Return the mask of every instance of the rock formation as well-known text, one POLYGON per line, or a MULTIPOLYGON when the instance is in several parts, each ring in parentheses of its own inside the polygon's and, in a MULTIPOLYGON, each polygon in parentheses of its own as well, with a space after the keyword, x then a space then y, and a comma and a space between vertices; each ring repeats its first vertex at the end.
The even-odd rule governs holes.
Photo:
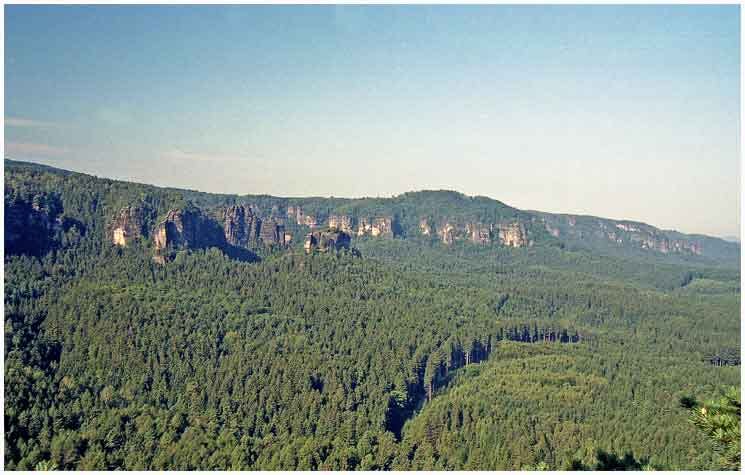
POLYGON ((430 236, 432 233, 432 228, 429 222, 429 218, 422 218, 419 223, 419 228, 422 235, 426 236, 430 236))
POLYGON ((481 223, 468 223, 465 228, 466 234, 472 243, 485 245, 491 243, 491 235, 490 228, 486 226, 481 223))
POLYGON ((254 207, 238 205, 225 208, 222 214, 225 241, 231 245, 244 248, 249 248, 261 245, 285 245, 290 243, 292 238, 291 234, 285 232, 284 222, 279 218, 260 218, 254 207))
POLYGON ((393 223, 391 217, 377 217, 373 218, 361 218, 356 235, 361 236, 369 235, 375 237, 384 237, 393 238, 393 223))
POLYGON ((700 244, 694 241, 671 239, 659 230, 651 226, 640 223, 626 222, 619 222, 614 225, 620 231, 612 233, 608 233, 608 239, 618 243, 629 242, 646 250, 651 250, 667 254, 670 253, 687 253, 699 255, 703 252, 700 244))
POLYGON ((284 224, 275 219, 269 218, 261 221, 260 224, 260 238, 263 244, 272 246, 275 245, 284 245, 285 241, 285 237, 284 224))
POLYGON ((155 228, 153 232, 153 238, 155 250, 155 261, 164 262, 170 250, 182 248, 204 248, 214 246, 222 247, 225 243, 225 237, 217 223, 208 219, 197 208, 170 210, 165 217, 155 228))
POLYGON ((343 231, 332 229, 324 231, 317 231, 307 234, 304 245, 305 252, 310 253, 314 251, 324 252, 333 251, 344 249, 349 249, 351 240, 350 235, 343 231))
POLYGON ((330 215, 328 219, 328 227, 332 229, 340 230, 346 233, 351 235, 353 231, 352 224, 352 220, 350 216, 346 215, 330 215))
POLYGON ((124 247, 144 234, 144 212, 141 208, 128 206, 120 210, 115 216, 110 226, 110 234, 113 244, 124 247))
POLYGON ((456 237, 457 231, 456 227, 452 224, 447 222, 437 230, 437 234, 441 239, 444 244, 448 245, 452 245, 454 242, 456 237))
POLYGON ((504 245, 512 247, 523 247, 529 245, 529 243, 526 230, 523 224, 518 222, 515 222, 507 224, 502 224, 498 225, 499 240, 504 245))
POLYGON ((297 225, 303 225, 308 227, 313 228, 317 227, 317 221, 315 216, 311 215, 306 215, 300 206, 293 207, 288 207, 287 214, 288 218, 292 219, 291 211, 294 211, 294 217, 297 225))

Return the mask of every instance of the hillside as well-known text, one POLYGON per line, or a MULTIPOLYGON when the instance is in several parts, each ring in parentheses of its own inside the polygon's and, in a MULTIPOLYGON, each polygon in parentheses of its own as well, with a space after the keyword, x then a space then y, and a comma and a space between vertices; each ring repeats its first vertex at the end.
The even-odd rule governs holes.
MULTIPOLYGON (((470 197, 454 191, 430 191, 410 192, 391 198, 340 199, 336 198, 286 198, 263 195, 219 195, 102 180, 109 189, 104 196, 96 196, 98 218, 95 225, 107 224, 106 239, 123 244, 132 239, 154 240, 158 225, 176 219, 187 219, 187 234, 192 233, 191 242, 179 242, 178 247, 239 247, 255 251, 270 245, 301 247, 307 234, 318 228, 334 228, 349 234, 351 238, 375 237, 408 239, 452 245, 462 241, 484 246, 531 247, 559 247, 569 249, 584 249, 610 256, 665 262, 685 262, 698 265, 720 265, 737 269, 739 265, 739 244, 712 237, 660 230, 648 224, 629 221, 616 221, 595 217, 522 211, 487 197, 470 197), (187 216, 175 216, 174 211, 187 216)), ((84 186, 97 178, 38 165, 6 160, 6 170, 12 173, 11 183, 41 174, 50 177, 48 189, 34 190, 35 196, 12 197, 9 219, 31 211, 17 211, 46 195, 55 214, 61 206, 53 188, 63 176, 66 182, 84 186)), ((17 243, 6 239, 6 244, 12 251, 17 243)))
POLYGON ((630 454, 639 467, 675 469, 719 469, 722 464, 707 439, 690 424, 681 397, 716 397, 726 386, 739 386, 740 310, 739 246, 718 239, 659 230, 642 223, 522 211, 495 200, 447 191, 412 192, 391 198, 353 199, 218 195, 117 181, 5 160, 5 465, 11 470, 53 465, 61 469, 193 470, 500 469, 598 467, 601 461, 630 454))

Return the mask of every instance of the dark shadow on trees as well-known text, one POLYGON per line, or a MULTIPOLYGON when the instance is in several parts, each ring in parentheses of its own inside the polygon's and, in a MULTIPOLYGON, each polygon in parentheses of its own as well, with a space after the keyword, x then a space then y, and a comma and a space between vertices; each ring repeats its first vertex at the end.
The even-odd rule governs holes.
POLYGON ((231 258, 243 262, 248 262, 253 263, 261 261, 261 258, 255 253, 247 249, 230 245, 226 245, 223 250, 226 255, 231 258))
MULTIPOLYGON (((632 452, 627 452, 623 457, 619 458, 618 455, 598 449, 596 453, 596 462, 594 466, 584 465, 580 460, 573 460, 568 469, 576 471, 589 471, 593 470, 604 471, 639 471, 649 466, 649 459, 645 457, 644 458, 636 459, 632 452)), ((659 469, 656 466, 651 468, 659 469)))

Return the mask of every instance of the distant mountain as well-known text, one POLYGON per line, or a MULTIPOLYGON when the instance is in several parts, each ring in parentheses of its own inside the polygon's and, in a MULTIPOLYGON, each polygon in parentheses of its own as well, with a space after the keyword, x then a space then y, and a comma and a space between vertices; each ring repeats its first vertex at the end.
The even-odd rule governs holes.
POLYGON ((169 252, 183 248, 220 247, 234 253, 259 253, 268 248, 312 246, 312 231, 327 229, 344 233, 353 239, 403 239, 432 244, 438 242, 445 246, 465 245, 525 248, 536 246, 553 246, 569 249, 583 249, 614 256, 681 260, 739 266, 740 244, 709 236, 685 234, 634 221, 520 210, 493 199, 481 196, 472 197, 450 190, 430 190, 404 193, 390 198, 288 198, 265 195, 225 195, 158 187, 99 178, 31 163, 6 160, 6 247, 11 253, 30 244, 47 248, 71 229, 97 229, 100 239, 122 247, 138 239, 150 242, 157 260, 163 261, 169 252))

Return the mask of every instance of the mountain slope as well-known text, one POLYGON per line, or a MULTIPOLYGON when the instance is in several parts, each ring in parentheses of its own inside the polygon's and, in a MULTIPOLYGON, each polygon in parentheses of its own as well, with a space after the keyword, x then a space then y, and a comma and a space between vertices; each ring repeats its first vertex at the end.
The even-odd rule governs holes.
MULTIPOLYGON (((585 249, 611 256, 710 265, 721 265, 733 268, 739 267, 739 244, 712 237, 664 231, 643 223, 582 216, 523 211, 486 197, 471 197, 452 191, 430 191, 410 192, 390 198, 286 198, 263 195, 220 195, 118 182, 21 162, 6 160, 6 203, 10 203, 10 219, 18 222, 13 228, 45 219, 33 216, 33 199, 51 192, 50 203, 56 206, 53 188, 60 184, 85 188, 95 181, 107 185, 106 195, 95 196, 96 210, 110 228, 102 230, 105 238, 115 243, 113 234, 118 226, 122 235, 134 232, 135 236, 153 240, 157 225, 169 220, 168 213, 186 207, 190 202, 194 207, 194 245, 226 247, 230 242, 230 233, 254 233, 251 248, 261 241, 260 222, 266 223, 263 237, 271 244, 285 245, 284 232, 292 245, 299 248, 310 230, 332 226, 350 234, 352 238, 368 236, 436 241, 449 245, 462 241, 480 245, 497 245, 513 247, 558 246, 570 249, 585 249), (46 182, 48 190, 38 189, 23 196, 9 196, 16 188, 13 183, 25 183, 43 187, 46 182), (138 225, 136 230, 127 229, 128 223, 112 223, 125 210, 138 225), (241 221, 257 219, 254 229, 229 229, 237 218, 241 221), (213 226, 224 228, 227 244, 219 236, 198 240, 199 235, 212 233, 213 226)), ((13 251, 15 242, 11 239, 8 247, 13 251)), ((97 219, 95 225, 101 225, 101 219, 97 219)))
POLYGON ((160 188, 5 162, 5 467, 12 470, 33 468, 162 470, 171 469, 506 469, 540 465, 559 470, 577 463, 592 467, 597 450, 622 457, 626 451, 658 468, 718 469, 716 457, 704 438, 690 428, 676 402, 683 396, 710 397, 726 385, 738 385, 740 292, 738 267, 691 253, 617 247, 591 248, 592 240, 550 234, 543 217, 490 199, 440 191, 409 193, 394 198, 342 199, 220 195, 160 188), (319 238, 306 254, 304 237, 310 233, 319 238))

